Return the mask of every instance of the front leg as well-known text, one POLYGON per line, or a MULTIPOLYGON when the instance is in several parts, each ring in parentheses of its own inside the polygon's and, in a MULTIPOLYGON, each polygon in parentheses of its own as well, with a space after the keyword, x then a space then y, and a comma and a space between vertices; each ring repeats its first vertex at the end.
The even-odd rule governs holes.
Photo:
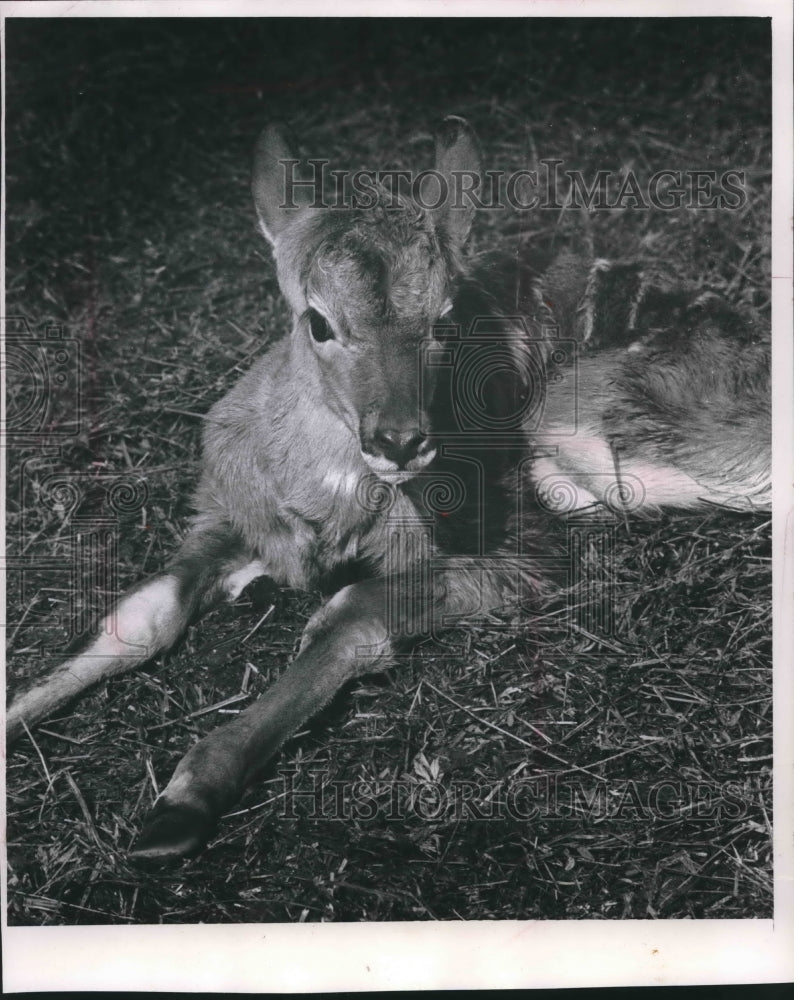
POLYGON ((362 674, 383 671, 394 663, 394 653, 418 639, 416 622, 427 624, 430 612, 436 626, 449 626, 454 620, 476 612, 502 607, 516 596, 518 589, 535 586, 518 561, 495 561, 493 567, 446 569, 433 573, 432 579, 420 580, 412 573, 356 583, 338 592, 309 622, 298 656, 266 694, 234 720, 202 739, 183 759, 158 800, 131 854, 139 858, 159 858, 182 855, 199 849, 211 835, 221 814, 232 806, 284 741, 319 712, 346 682, 362 674))
POLYGON ((101 622, 95 636, 83 638, 73 653, 53 671, 12 702, 6 715, 6 739, 9 746, 22 736, 26 727, 32 727, 66 705, 89 687, 101 681, 130 671, 171 646, 179 637, 191 619, 219 600, 234 599, 248 582, 265 573, 265 567, 248 552, 234 531, 224 522, 210 522, 188 534, 179 551, 166 571, 139 584, 130 590, 101 622))

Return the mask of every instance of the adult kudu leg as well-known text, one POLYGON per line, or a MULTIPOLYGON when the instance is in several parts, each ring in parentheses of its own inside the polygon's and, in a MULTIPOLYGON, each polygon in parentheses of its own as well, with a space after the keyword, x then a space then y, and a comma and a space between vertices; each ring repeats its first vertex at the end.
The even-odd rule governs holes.
POLYGON ((31 726, 52 714, 86 689, 102 680, 128 672, 173 645, 193 617, 224 597, 234 599, 246 584, 266 571, 260 563, 246 555, 232 531, 222 524, 196 530, 188 535, 173 561, 165 571, 135 586, 103 620, 96 637, 80 641, 78 651, 10 705, 6 718, 6 736, 8 746, 22 735, 26 726, 31 726))
POLYGON ((196 744, 181 761, 154 807, 142 834, 130 853, 136 858, 160 858, 183 855, 199 849, 211 835, 221 814, 234 804, 285 739, 320 711, 346 682, 362 674, 383 671, 394 663, 393 655, 417 637, 416 615, 427 624, 429 613, 437 625, 507 603, 521 588, 519 567, 512 572, 502 564, 498 571, 451 569, 434 572, 432 581, 417 588, 414 574, 377 578, 348 586, 336 594, 308 623, 298 656, 274 685, 253 705, 196 744))

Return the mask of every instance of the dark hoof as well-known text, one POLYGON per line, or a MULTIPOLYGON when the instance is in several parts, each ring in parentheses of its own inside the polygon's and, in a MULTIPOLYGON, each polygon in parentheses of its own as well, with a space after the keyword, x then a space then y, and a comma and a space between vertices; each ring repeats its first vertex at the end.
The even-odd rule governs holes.
POLYGON ((185 806, 173 806, 162 802, 157 804, 148 818, 141 834, 129 852, 131 859, 164 859, 180 857, 198 852, 206 843, 214 832, 215 824, 209 816, 197 809, 185 806))

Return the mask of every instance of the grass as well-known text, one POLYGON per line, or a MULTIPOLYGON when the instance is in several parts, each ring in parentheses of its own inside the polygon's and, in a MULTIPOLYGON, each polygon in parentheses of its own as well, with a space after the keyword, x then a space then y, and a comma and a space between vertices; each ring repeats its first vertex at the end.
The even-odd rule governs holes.
MULTIPOLYGON (((252 140, 268 118, 286 118, 312 149, 342 166, 411 166, 428 153, 428 127, 450 112, 466 115, 480 134, 489 167, 512 170, 540 156, 583 171, 745 170, 748 200, 740 211, 482 213, 473 236, 478 249, 523 236, 543 250, 583 233, 602 255, 658 255, 688 277, 768 317, 770 151, 768 30, 763 22, 396 22, 391 29, 364 19, 350 22, 16 21, 7 22, 8 315, 25 317, 35 338, 54 325, 81 350, 63 386, 48 386, 44 427, 15 441, 8 457, 9 689, 15 690, 54 662, 76 624, 111 601, 115 592, 162 565, 184 529, 198 458, 200 417, 285 327, 286 313, 248 201, 247 174, 252 140), (112 521, 94 556, 85 554, 85 532, 103 518, 112 521)), ((437 919, 766 917, 772 914, 770 526, 768 518, 712 511, 631 521, 615 528, 603 595, 614 621, 611 633, 590 634, 586 618, 550 612, 528 629, 497 620, 424 647, 386 678, 364 678, 289 743, 206 852, 168 867, 131 865, 124 856, 152 801, 189 743, 262 693, 289 661, 319 597, 256 586, 191 629, 179 647, 144 670, 99 686, 13 748, 8 757, 9 924, 65 924, 437 919)), ((31 383, 11 369, 8 389, 11 412, 30 403, 31 383)))

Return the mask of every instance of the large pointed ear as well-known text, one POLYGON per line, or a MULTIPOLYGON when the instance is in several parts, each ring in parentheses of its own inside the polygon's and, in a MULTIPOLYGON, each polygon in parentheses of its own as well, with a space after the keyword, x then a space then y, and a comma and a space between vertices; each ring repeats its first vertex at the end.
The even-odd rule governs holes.
POLYGON ((463 118, 454 115, 445 118, 436 134, 436 158, 435 169, 446 178, 448 189, 448 198, 433 214, 436 228, 443 232, 454 249, 460 248, 468 236, 472 221, 475 205, 471 198, 462 192, 480 188, 481 162, 480 147, 475 132, 463 118))
POLYGON ((261 228, 268 240, 273 243, 278 236, 294 219, 306 200, 304 188, 297 182, 297 168, 299 161, 292 152, 285 125, 273 123, 266 127, 258 138, 255 148, 251 184, 254 203, 261 228), (298 196, 304 194, 303 200, 298 196))

